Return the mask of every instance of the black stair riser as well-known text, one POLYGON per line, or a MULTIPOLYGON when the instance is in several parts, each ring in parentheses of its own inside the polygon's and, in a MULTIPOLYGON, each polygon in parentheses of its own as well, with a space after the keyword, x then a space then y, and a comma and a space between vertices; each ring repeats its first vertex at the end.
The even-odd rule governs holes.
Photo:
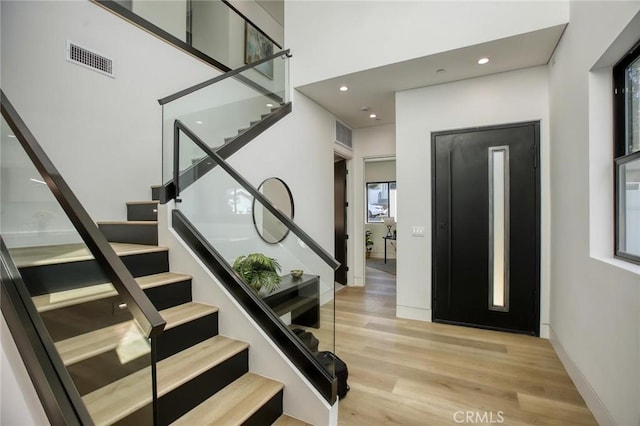
MULTIPOLYGON (((110 282, 96 261, 92 260, 20 268, 20 272, 29 291, 32 296, 39 295, 110 282)), ((122 261, 134 277, 156 274, 169 271, 168 251, 145 253, 125 256, 121 256, 122 261)))
POLYGON ((158 228, 157 224, 126 224, 99 224, 99 228, 105 236, 109 242, 114 242, 135 244, 158 245, 158 228))
POLYGON ((124 363, 120 356, 116 350, 112 350, 68 366, 67 368, 80 395, 85 395, 111 383, 149 366, 151 363, 151 358, 150 353, 146 353, 124 363))
POLYGON ((159 412, 159 425, 168 425, 231 383, 248 371, 248 348, 239 353, 218 365, 203 373, 188 382, 159 398, 158 404, 159 412))
POLYGON ((158 213, 158 207, 157 203, 151 203, 147 204, 127 204, 127 221, 157 221, 158 213))
POLYGON ((243 424, 243 426, 268 426, 273 424, 276 420, 276 419, 282 415, 283 399, 283 390, 281 390, 275 395, 248 419, 243 424))
POLYGON ((133 318, 130 312, 126 307, 123 309, 118 306, 122 303, 122 298, 118 296, 111 297, 75 305, 53 310, 42 312, 41 316, 53 340, 57 342, 65 339, 130 320, 133 318))
POLYGON ((151 187, 151 199, 154 200, 160 200, 160 195, 162 187, 163 186, 153 186, 155 187, 151 187))
POLYGON ((218 312, 213 313, 166 330, 156 338, 156 352, 157 360, 159 361, 197 344, 218 334, 218 312))
POLYGON ((143 290, 158 311, 190 302, 192 299, 192 294, 191 279, 150 288, 143 290))

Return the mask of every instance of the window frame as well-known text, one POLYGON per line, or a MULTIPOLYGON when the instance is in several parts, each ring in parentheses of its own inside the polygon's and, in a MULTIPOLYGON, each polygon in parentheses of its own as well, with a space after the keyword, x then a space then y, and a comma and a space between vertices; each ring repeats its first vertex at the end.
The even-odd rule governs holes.
POLYGON ((640 41, 613 67, 613 140, 614 144, 613 148, 614 190, 614 257, 636 264, 640 264, 640 255, 633 254, 620 250, 620 231, 621 224, 619 219, 621 199, 625 196, 621 190, 620 185, 620 168, 626 164, 640 159, 640 150, 631 153, 627 153, 627 135, 630 130, 627 120, 627 107, 625 87, 626 87, 626 73, 627 67, 640 58, 640 41))
POLYGON ((366 207, 365 210, 365 224, 384 224, 384 220, 378 221, 370 221, 368 212, 369 200, 369 188, 368 188, 370 184, 387 184, 387 198, 388 202, 387 215, 381 215, 376 218, 386 218, 390 217, 391 209, 391 199, 390 195, 391 189, 391 184, 396 184, 396 192, 397 190, 397 180, 391 181, 370 181, 365 182, 366 207))

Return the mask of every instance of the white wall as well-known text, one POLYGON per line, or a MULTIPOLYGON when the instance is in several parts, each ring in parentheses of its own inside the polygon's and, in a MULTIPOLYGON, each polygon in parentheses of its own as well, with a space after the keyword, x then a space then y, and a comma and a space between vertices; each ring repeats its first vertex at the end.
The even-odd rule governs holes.
POLYGON ((83 204, 95 220, 124 220, 126 211, 124 202, 150 199, 150 185, 161 183, 162 110, 156 100, 220 73, 216 70, 183 53, 89 1, 58 2, 44 1, 2 1, 1 68, 2 88, 83 204), (66 39, 114 59, 115 80, 66 61, 65 56, 66 39))
POLYGON ((568 21, 568 1, 455 1, 313 1, 285 1, 285 40, 294 55, 292 60, 295 65, 294 87, 354 72, 524 33, 564 23, 568 21))
POLYGON ((0 424, 14 426, 35 426, 48 425, 49 423, 33 385, 22 360, 4 317, 0 314, 0 335, 2 344, 0 350, 0 424))
MULTIPOLYGON (((389 241, 387 244, 383 238, 386 235, 388 230, 384 223, 369 223, 365 225, 365 230, 371 230, 374 244, 371 251, 371 257, 376 258, 384 258, 385 242, 387 245, 387 258, 396 259, 396 241, 389 241)), ((368 182, 396 181, 396 173, 395 160, 387 161, 370 161, 365 163, 365 176, 364 185, 368 182)), ((366 189, 365 196, 366 198, 366 189)))
POLYGON ((551 137, 554 142, 551 147, 552 201, 552 222, 551 317, 552 341, 578 388, 600 424, 636 425, 640 423, 640 267, 612 259, 613 199, 612 192, 611 67, 640 37, 640 4, 636 2, 577 2, 571 2, 570 23, 550 64, 550 89, 551 137))
POLYGON ((548 79, 546 66, 542 66, 457 82, 396 93, 396 118, 397 180, 399 191, 398 214, 401 218, 398 224, 398 233, 397 316, 430 321, 432 316, 431 307, 431 258, 431 132, 536 120, 541 120, 541 219, 542 223, 541 274, 541 335, 547 335, 549 301, 549 158, 548 79), (415 226, 425 227, 424 237, 412 237, 411 229, 415 226))
MULTIPOLYGON (((353 245, 350 249, 353 254, 352 265, 348 274, 348 281, 349 285, 361 286, 365 284, 365 232, 364 234, 366 201, 365 186, 365 159, 394 157, 396 152, 396 129, 394 125, 386 125, 353 130, 353 150, 352 169, 349 176, 353 176, 351 182, 353 194, 352 205, 348 212, 350 223, 354 224, 350 232, 350 240, 353 245)), ((399 193, 403 193, 400 188, 399 193)))

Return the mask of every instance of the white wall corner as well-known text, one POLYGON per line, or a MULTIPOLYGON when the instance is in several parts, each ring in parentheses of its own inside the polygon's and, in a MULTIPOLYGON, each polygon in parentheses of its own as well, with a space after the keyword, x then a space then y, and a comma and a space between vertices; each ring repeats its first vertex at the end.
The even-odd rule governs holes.
POLYGON ((577 389, 600 426, 616 426, 617 424, 605 405, 581 371, 573 361, 563 347, 552 327, 548 325, 549 333, 549 339, 555 351, 570 377, 573 381, 577 389))

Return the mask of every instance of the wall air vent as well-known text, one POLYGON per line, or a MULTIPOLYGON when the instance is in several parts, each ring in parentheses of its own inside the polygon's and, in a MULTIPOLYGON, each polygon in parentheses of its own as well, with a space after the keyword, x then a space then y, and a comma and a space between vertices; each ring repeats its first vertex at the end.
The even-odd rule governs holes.
POLYGON ((67 40, 66 59, 71 62, 98 72, 105 75, 115 78, 113 71, 113 60, 89 50, 67 40))
POLYGON ((352 149, 352 130, 347 127, 340 122, 336 121, 336 141, 352 149))

